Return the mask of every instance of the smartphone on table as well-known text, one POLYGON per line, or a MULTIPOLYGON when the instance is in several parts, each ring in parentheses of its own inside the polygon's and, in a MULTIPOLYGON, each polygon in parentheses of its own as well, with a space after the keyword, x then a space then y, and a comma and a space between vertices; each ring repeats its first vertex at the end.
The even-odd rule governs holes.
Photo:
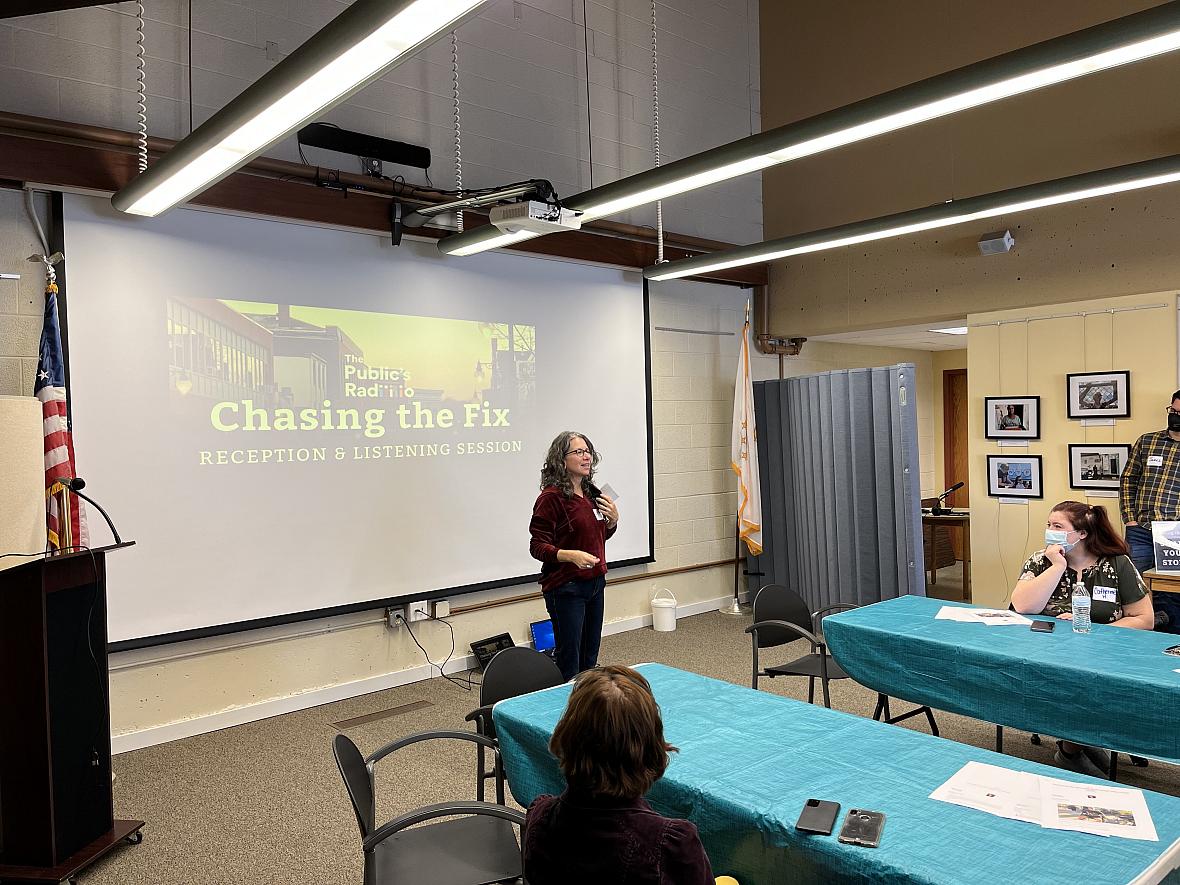
POLYGON ((1035 620, 1031 623, 1030 630, 1033 632, 1052 633, 1056 625, 1056 621, 1045 621, 1035 620))
POLYGON ((849 810, 838 838, 839 842, 875 848, 879 846, 885 819, 884 813, 853 808, 849 810))
POLYGON ((833 830, 840 807, 839 803, 815 799, 808 799, 795 826, 796 830, 801 832, 819 835, 830 835, 833 830))

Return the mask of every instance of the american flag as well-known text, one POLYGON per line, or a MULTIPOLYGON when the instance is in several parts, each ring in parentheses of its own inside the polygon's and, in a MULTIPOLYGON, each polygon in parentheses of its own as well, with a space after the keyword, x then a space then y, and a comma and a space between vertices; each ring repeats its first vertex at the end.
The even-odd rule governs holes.
POLYGON ((61 343, 57 303, 58 288, 51 268, 46 285, 45 308, 35 392, 42 404, 43 422, 48 544, 52 550, 66 550, 89 545, 85 515, 81 503, 57 480, 76 475, 72 436, 68 421, 63 353, 61 343))

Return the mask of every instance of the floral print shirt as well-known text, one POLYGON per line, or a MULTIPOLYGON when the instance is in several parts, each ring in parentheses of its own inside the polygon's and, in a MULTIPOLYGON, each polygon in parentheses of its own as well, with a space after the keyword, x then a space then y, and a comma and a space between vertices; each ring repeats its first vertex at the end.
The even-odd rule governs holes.
MULTIPOLYGON (((1127 556, 1117 555, 1112 557, 1101 557, 1092 565, 1082 570, 1081 581, 1092 598, 1091 618, 1094 623, 1112 623, 1123 616, 1123 606, 1143 598, 1147 593, 1146 585, 1127 556)), ((1054 617, 1072 611, 1072 591, 1079 578, 1076 572, 1067 566, 1041 614, 1054 617)), ((1029 557, 1022 569, 1020 580, 1031 580, 1047 570, 1053 565, 1041 550, 1029 557)))

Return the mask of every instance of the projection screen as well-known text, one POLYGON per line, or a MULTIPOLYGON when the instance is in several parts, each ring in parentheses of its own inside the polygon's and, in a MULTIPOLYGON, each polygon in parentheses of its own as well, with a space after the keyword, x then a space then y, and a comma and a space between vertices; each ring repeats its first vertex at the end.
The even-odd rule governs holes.
MULTIPOLYGON (((597 484, 609 483, 619 496, 620 528, 606 548, 612 566, 652 560, 647 301, 637 273, 504 254, 445 260, 429 245, 389 246, 387 238, 192 210, 147 220, 116 215, 104 200, 66 195, 64 205, 69 364, 78 474, 136 546, 108 557, 110 640, 123 648, 528 582, 540 567, 528 554, 528 523, 548 443, 562 429, 585 432, 602 455, 597 484)), ((98 513, 90 511, 93 544, 110 540, 98 513)))

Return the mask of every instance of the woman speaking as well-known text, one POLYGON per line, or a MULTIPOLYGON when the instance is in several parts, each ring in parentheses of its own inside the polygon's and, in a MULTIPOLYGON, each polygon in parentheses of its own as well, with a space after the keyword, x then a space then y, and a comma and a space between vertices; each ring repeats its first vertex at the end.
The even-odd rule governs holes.
POLYGON ((603 622, 605 573, 605 541, 615 533, 618 521, 618 507, 592 484, 593 472, 600 459, 590 440, 583 434, 565 430, 553 440, 541 471, 541 492, 534 505, 530 527, 532 556, 543 563, 540 581, 546 606, 554 627, 556 662, 566 680, 597 664, 603 622))

